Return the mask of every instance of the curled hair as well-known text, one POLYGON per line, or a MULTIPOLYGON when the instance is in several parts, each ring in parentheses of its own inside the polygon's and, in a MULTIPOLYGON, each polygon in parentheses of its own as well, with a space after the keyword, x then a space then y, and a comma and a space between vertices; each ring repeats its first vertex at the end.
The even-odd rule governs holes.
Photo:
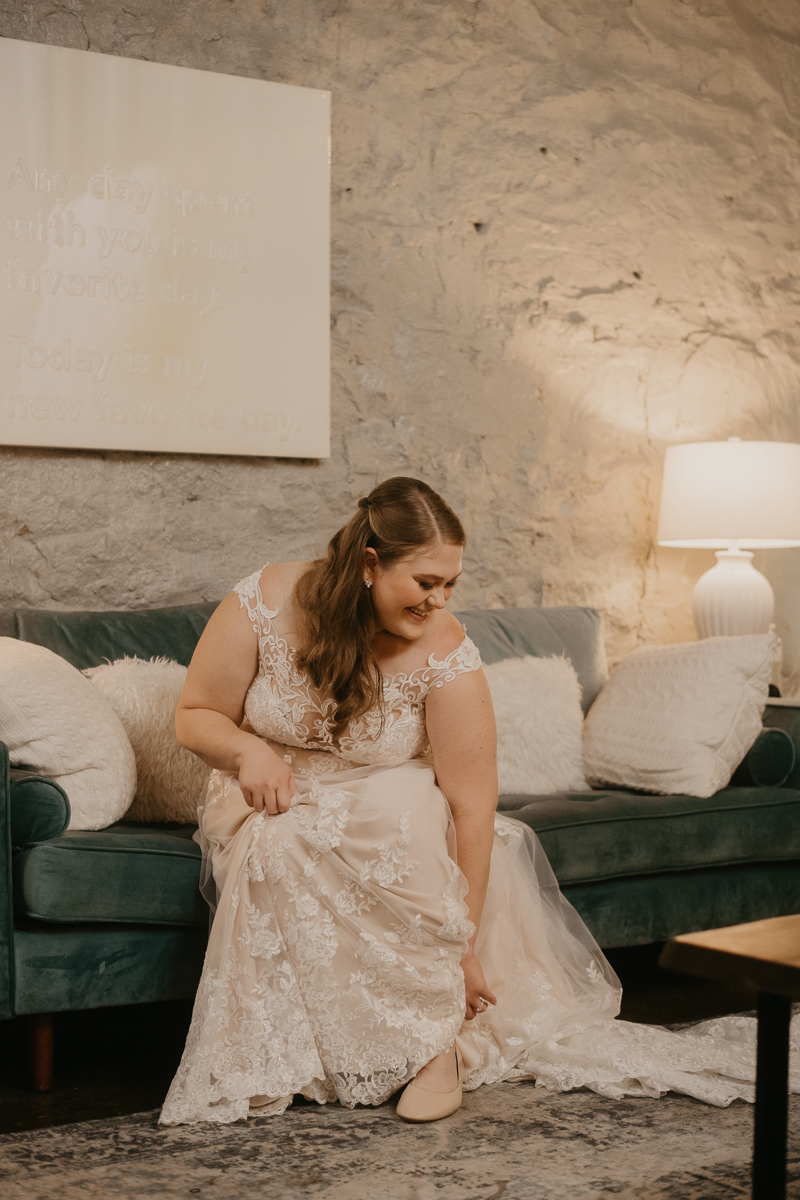
POLYGON ((294 597, 305 619, 304 642, 296 661, 305 670, 318 690, 335 700, 333 735, 337 736, 351 720, 382 701, 382 680, 370 647, 374 633, 374 611, 370 590, 364 586, 365 549, 373 547, 383 568, 424 547, 438 543, 463 546, 467 538, 460 520, 440 496, 422 481, 407 477, 394 477, 378 485, 367 497, 360 500, 354 517, 331 538, 326 557, 314 561, 296 582, 294 597))

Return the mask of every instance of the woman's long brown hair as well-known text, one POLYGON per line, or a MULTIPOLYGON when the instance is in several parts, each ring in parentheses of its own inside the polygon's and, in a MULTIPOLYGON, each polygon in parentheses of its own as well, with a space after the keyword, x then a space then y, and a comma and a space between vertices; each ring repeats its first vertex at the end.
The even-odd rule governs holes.
POLYGON ((336 701, 332 733, 336 737, 350 721, 382 701, 382 680, 370 648, 374 632, 374 613, 370 591, 364 584, 365 550, 373 547, 383 568, 423 548, 437 543, 464 546, 466 539, 462 523, 444 500, 423 481, 407 477, 396 477, 379 484, 367 497, 360 500, 356 514, 330 541, 326 557, 313 562, 296 583, 294 597, 305 619, 303 646, 297 657, 298 666, 307 671, 316 688, 336 701))

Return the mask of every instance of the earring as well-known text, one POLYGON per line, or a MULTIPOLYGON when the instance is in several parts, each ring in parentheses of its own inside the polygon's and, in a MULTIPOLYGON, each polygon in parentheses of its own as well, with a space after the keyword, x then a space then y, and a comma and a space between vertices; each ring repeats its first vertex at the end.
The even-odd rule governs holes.
POLYGON ((368 589, 372 587, 372 581, 370 580, 365 579, 364 582, 365 585, 368 589))

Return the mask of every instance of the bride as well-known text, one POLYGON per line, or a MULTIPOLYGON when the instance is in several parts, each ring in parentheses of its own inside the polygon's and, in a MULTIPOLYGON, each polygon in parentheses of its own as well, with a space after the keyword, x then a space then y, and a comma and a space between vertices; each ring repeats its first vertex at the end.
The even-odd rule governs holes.
POLYGON ((282 1113, 296 1094, 321 1102, 379 1105, 406 1084, 396 1112, 407 1121, 437 1120, 458 1109, 464 1088, 527 1077, 554 1091, 586 1086, 611 1097, 681 1091, 716 1104, 753 1096, 753 1019, 729 1018, 679 1033, 619 1022, 620 983, 577 914, 562 896, 535 836, 523 824, 496 813, 495 719, 477 648, 445 607, 461 571, 465 530, 442 498, 419 480, 398 477, 376 487, 331 541, 324 560, 268 566, 238 584, 212 616, 192 660, 176 719, 179 741, 214 768, 199 811, 205 894, 216 911, 183 1058, 162 1110, 162 1123, 229 1122, 257 1113, 282 1113))

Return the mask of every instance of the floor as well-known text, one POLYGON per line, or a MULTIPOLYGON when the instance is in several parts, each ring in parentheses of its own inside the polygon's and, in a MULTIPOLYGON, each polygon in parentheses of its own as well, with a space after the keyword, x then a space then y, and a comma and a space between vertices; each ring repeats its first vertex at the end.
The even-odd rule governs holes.
MULTIPOLYGON (((449 1119, 429 1125, 407 1125, 396 1117, 393 1099, 376 1108, 307 1105, 293 1107, 280 1117, 263 1116, 227 1125, 211 1123, 167 1128, 158 1125, 158 1111, 8 1135, 0 1138, 0 1184, 4 1200, 207 1200, 749 1200, 753 1107, 739 1100, 721 1109, 672 1093, 659 1100, 640 1098, 612 1100, 585 1090, 555 1096, 529 1083, 480 1088, 466 1095, 462 1107, 449 1119)), ((800 1096, 790 1106, 787 1200, 800 1200, 800 1096)))
MULTIPOLYGON (((175 1002, 61 1014, 56 1019, 56 1056, 54 1089, 46 1096, 31 1092, 27 1079, 27 1036, 24 1018, 0 1023, 0 1134, 55 1127, 77 1122, 143 1113, 160 1106, 179 1060, 191 1012, 190 1001, 175 1002)), ((658 947, 640 947, 608 952, 610 959, 625 988, 622 1015, 625 1019, 656 1024, 679 1024, 754 1008, 754 997, 749 993, 661 970, 657 965, 658 947)))

